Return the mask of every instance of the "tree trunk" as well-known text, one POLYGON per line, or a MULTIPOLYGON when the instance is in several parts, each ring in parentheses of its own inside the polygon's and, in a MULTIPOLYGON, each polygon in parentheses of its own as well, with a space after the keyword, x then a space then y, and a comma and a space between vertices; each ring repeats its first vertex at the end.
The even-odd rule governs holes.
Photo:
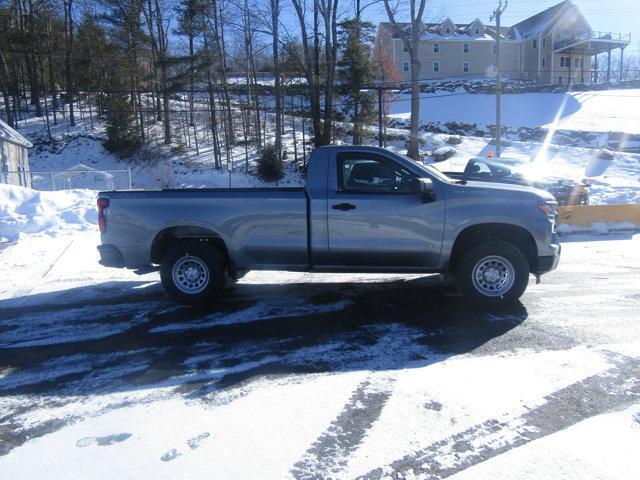
POLYGON ((65 15, 64 19, 66 47, 65 52, 65 79, 67 100, 69 104, 69 122, 70 126, 75 126, 75 122, 73 98, 74 94, 71 64, 71 57, 73 41, 73 25, 72 8, 73 0, 64 0, 64 5, 65 15))
POLYGON ((322 144, 321 137, 320 91, 318 83, 319 75, 319 42, 318 19, 318 0, 314 0, 314 17, 313 46, 310 48, 307 32, 302 0, 292 0, 300 26, 303 51, 305 76, 309 92, 310 112, 314 137, 314 143, 318 146, 322 144))
POLYGON ((411 107, 410 136, 407 156, 415 160, 419 159, 418 135, 420 111, 420 90, 419 86, 420 72, 421 65, 418 59, 419 57, 418 52, 420 36, 422 31, 422 19, 426 3, 426 0, 410 0, 411 30, 410 34, 398 26, 396 21, 394 12, 388 0, 384 0, 384 6, 389 18, 390 23, 398 36, 403 42, 410 43, 411 77, 411 107))
POLYGON ((325 30, 325 51, 326 67, 324 113, 323 138, 323 144, 327 145, 331 143, 332 138, 333 104, 335 73, 335 68, 337 44, 337 25, 336 20, 338 0, 334 0, 333 5, 331 0, 326 0, 323 10, 323 14, 325 30))
POLYGON ((410 138, 407 152, 407 156, 415 160, 419 160, 419 144, 418 139, 420 116, 420 87, 419 83, 420 75, 420 62, 417 56, 419 35, 413 36, 411 54, 411 107, 410 130, 410 138))
POLYGON ((282 157, 282 116, 281 93, 280 77, 279 54, 279 21, 280 5, 279 0, 270 0, 271 6, 271 24, 273 40, 272 48, 273 54, 274 83, 275 105, 275 140, 274 144, 276 153, 279 159, 282 157))

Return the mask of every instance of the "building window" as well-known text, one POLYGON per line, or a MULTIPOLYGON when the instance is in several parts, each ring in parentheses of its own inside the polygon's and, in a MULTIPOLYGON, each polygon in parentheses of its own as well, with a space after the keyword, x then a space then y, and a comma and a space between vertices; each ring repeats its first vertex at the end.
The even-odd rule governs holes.
POLYGON ((534 49, 537 48, 537 39, 533 39, 532 46, 534 49))
POLYGON ((404 72, 408 72, 409 70, 409 61, 404 61, 403 64, 403 70, 404 72))
POLYGON ((492 70, 493 73, 497 72, 497 66, 496 62, 493 62, 491 66, 492 70))
POLYGON ((542 37, 542 47, 545 48, 546 46, 546 37, 542 37))
POLYGON ((451 28, 449 27, 445 27, 445 34, 449 35, 450 33, 451 35, 451 28))
POLYGON ((546 64, 546 58, 543 57, 541 60, 541 67, 544 68, 545 68, 546 64))
POLYGON ((468 43, 464 43, 463 46, 463 53, 469 53, 469 45, 468 43))
POLYGON ((565 57, 560 56, 560 67, 564 68, 567 67, 568 67, 568 62, 569 61, 565 62, 565 57))
POLYGON ((475 27, 474 31, 475 35, 480 35, 480 29, 479 27, 475 27))
POLYGON ((495 54, 497 50, 497 48, 496 43, 492 43, 492 53, 495 54))
POLYGON ((563 83, 563 78, 562 76, 558 76, 558 84, 562 85, 563 83))
POLYGON ((434 61, 433 64, 433 72, 439 72, 440 68, 439 67, 439 61, 434 61))
POLYGON ((439 51, 439 43, 434 43, 433 46, 433 51, 434 53, 438 53, 439 51))
POLYGON ((463 71, 465 72, 469 72, 469 62, 464 62, 463 65, 463 71))
POLYGON ((576 58, 575 59, 575 64, 574 62, 575 68, 580 68, 581 66, 580 58, 578 57, 576 58))
POLYGON ((410 45, 408 41, 405 41, 403 44, 403 52, 410 52, 410 45))

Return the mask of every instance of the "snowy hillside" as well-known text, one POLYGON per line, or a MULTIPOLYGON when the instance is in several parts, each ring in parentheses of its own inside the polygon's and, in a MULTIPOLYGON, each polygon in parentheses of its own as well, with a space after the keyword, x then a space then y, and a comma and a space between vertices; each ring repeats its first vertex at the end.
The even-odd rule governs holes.
MULTIPOLYGON (((504 126, 521 127, 538 127, 601 132, 616 131, 635 134, 640 133, 640 89, 625 89, 623 90, 611 90, 557 93, 536 93, 506 94, 502 96, 502 122, 504 126)), ((434 122, 438 123, 455 122, 484 125, 495 124, 495 96, 487 94, 472 94, 464 92, 438 94, 421 94, 420 122, 434 122)), ((393 118, 408 120, 410 116, 410 94, 400 94, 389 112, 393 118)))

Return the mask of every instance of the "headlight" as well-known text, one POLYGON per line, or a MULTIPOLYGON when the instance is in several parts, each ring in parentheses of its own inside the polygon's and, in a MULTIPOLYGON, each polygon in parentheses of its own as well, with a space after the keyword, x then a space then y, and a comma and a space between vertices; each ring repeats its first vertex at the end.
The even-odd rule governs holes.
POLYGON ((538 204, 538 206, 539 210, 544 214, 548 216, 555 216, 556 207, 556 203, 554 202, 545 202, 538 204))

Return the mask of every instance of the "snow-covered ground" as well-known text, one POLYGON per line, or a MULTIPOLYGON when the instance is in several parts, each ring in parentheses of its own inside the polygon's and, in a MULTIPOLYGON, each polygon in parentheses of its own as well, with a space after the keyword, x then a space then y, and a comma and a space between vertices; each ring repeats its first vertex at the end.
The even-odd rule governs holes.
MULTIPOLYGON (((436 277, 420 275, 334 275, 252 271, 215 306, 194 309, 173 303, 162 293, 156 274, 138 276, 129 271, 98 266, 95 191, 40 192, 0 184, 0 478, 240 478, 244 479, 323 478, 592 479, 637 479, 640 436, 640 331, 637 323, 640 234, 626 233, 614 236, 566 237, 560 267, 524 293, 523 304, 498 315, 471 310, 436 277)), ((614 152, 612 161, 599 159, 593 149, 513 141, 503 155, 520 159, 535 172, 594 182, 589 194, 593 203, 640 203, 640 155, 614 152)), ((134 188, 170 186, 230 186, 265 185, 244 171, 244 147, 234 148, 235 172, 215 171, 211 150, 188 148, 180 154, 161 150, 132 160, 134 188)), ((122 169, 129 165, 102 149, 103 124, 84 121, 74 128, 54 126, 55 146, 42 142, 42 121, 30 118, 19 130, 37 144, 30 153, 31 170, 60 170, 82 163, 100 169, 122 169)), ((567 97, 561 128, 618 130, 616 122, 630 125, 621 131, 632 132, 639 126, 628 105, 638 101, 614 93, 614 100, 588 93, 556 96, 541 122, 567 97)), ((452 158, 433 165, 444 171, 461 171, 470 157, 484 154, 489 147, 485 138, 463 137, 452 158)), ((280 185, 300 185, 305 179, 291 162, 280 185)), ((425 135, 424 152, 446 145, 448 135, 425 135)), ((475 115, 493 116, 490 106, 478 104, 475 115)), ((450 115, 463 95, 447 97, 450 115)), ((389 149, 404 152, 403 140, 390 141, 389 149)), ((284 140, 291 157, 293 133, 289 128, 284 140)), ((515 119, 522 104, 507 107, 515 119)))
MULTIPOLYGON (((503 94, 502 99, 502 125, 514 127, 540 127, 560 129, 603 132, 616 131, 627 133, 640 133, 640 89, 622 89, 560 93, 533 93, 503 94)), ((495 124, 495 96, 486 94, 452 93, 445 92, 440 94, 421 94, 420 115, 421 122, 435 122, 443 124, 447 122, 461 122, 469 124, 487 125, 495 124)), ((395 118, 407 120, 410 116, 410 94, 400 94, 391 108, 390 115, 395 118)))
POLYGON ((29 234, 0 254, 0 419, 0 470, 5 478, 132 478, 353 479, 439 478, 624 479, 640 476, 637 457, 640 440, 640 332, 637 325, 637 271, 640 236, 595 237, 564 245, 561 267, 525 293, 524 306, 499 315, 471 311, 433 277, 417 275, 312 275, 303 273, 257 272, 248 274, 225 300, 206 310, 173 305, 161 292, 155 274, 136 276, 128 271, 101 268, 96 262, 97 233, 58 230, 50 235, 29 234))
MULTIPOLYGON (((640 339, 637 282, 640 235, 570 237, 564 245, 560 268, 526 291, 522 305, 498 315, 471 310, 434 275, 340 275, 252 271, 217 305, 197 309, 174 304, 162 293, 156 274, 138 276, 126 270, 104 268, 97 264, 95 192, 79 190, 44 193, 0 184, 0 236, 16 241, 0 251, 0 470, 3 478, 234 478, 251 479, 352 478, 569 479, 636 478, 640 473, 636 459, 640 442, 640 339)), ((613 160, 600 166, 589 149, 562 148, 547 157, 546 167, 578 177, 587 170, 602 181, 595 198, 618 202, 621 192, 637 200, 638 186, 624 179, 634 174, 638 156, 616 153, 613 160)), ((437 165, 444 170, 462 168, 467 157, 487 147, 480 138, 464 138, 455 157, 437 165)), ((525 159, 535 156, 541 146, 514 141, 510 153, 525 159)), ((431 146, 448 138, 438 134, 428 139, 431 146)), ((401 150, 402 141, 390 146, 401 150)))

